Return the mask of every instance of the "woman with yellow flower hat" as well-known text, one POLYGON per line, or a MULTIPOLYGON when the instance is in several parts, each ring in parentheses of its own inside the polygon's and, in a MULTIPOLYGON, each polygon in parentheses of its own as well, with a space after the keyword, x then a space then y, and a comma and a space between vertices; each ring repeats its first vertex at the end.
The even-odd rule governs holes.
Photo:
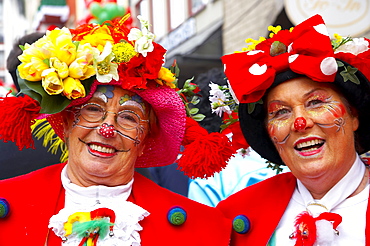
MULTIPOLYGON (((15 98, 7 97, 0 99, 0 118, 5 119, 0 125, 0 140, 15 141, 19 148, 32 147, 31 125, 36 120, 45 119, 61 140, 48 139, 54 144, 65 143, 68 149, 68 156, 65 163, 55 165, 18 177, 0 182, 0 245, 22 244, 43 245, 175 245, 229 245, 229 222, 218 210, 202 205, 160 187, 134 171, 134 167, 151 167, 171 164, 176 160, 181 144, 186 148, 178 162, 181 169, 190 177, 206 177, 222 169, 232 152, 228 139, 220 134, 206 134, 188 114, 180 90, 176 88, 176 80, 170 70, 162 67, 165 49, 153 41, 154 36, 148 29, 148 23, 141 17, 142 30, 125 27, 124 20, 109 21, 101 25, 87 24, 72 30, 65 28, 48 31, 46 35, 34 43, 25 45, 23 54, 18 57, 22 63, 18 68, 22 93, 15 98), (212 158, 207 157, 210 151, 219 153, 212 158)), ((48 138, 48 124, 39 131, 48 138)))

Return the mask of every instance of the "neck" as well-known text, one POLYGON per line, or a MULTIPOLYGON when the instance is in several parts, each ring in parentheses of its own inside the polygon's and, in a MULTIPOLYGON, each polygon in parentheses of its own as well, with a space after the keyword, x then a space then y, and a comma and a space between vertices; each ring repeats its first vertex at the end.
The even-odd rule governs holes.
POLYGON ((315 178, 307 178, 299 179, 302 183, 307 189, 315 200, 319 200, 323 198, 334 186, 338 185, 343 189, 349 185, 348 180, 348 178, 353 181, 350 185, 354 188, 350 188, 354 191, 350 193, 347 198, 355 195, 361 192, 365 188, 368 183, 369 175, 369 171, 362 166, 364 164, 359 160, 355 159, 349 167, 344 170, 337 169, 333 170, 336 172, 329 172, 315 178), (349 176, 345 179, 348 181, 341 181, 345 176, 349 176), (337 183, 341 182, 341 184, 337 183))
POLYGON ((87 174, 87 173, 81 171, 75 170, 70 166, 72 165, 68 165, 67 168, 67 175, 71 182, 79 186, 83 187, 87 187, 97 185, 102 185, 110 187, 112 187, 129 184, 128 183, 132 180, 134 174, 134 170, 131 171, 133 172, 124 172, 124 173, 120 175, 108 176, 101 177, 87 174))

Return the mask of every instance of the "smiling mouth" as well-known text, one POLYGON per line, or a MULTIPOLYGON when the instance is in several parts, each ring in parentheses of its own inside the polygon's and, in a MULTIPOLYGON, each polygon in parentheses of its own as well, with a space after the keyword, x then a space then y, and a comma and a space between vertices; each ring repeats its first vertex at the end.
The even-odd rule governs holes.
POLYGON ((325 141, 326 140, 320 139, 313 139, 315 140, 311 140, 303 142, 298 143, 294 148, 295 149, 298 151, 303 152, 308 152, 317 150, 324 145, 325 141))
POLYGON ((89 153, 95 156, 104 157, 111 157, 117 154, 117 152, 126 152, 130 151, 130 149, 126 150, 119 150, 111 146, 107 145, 102 145, 104 144, 94 142, 88 143, 79 138, 80 141, 88 146, 88 149, 89 153))
POLYGON ((88 146, 89 146, 91 150, 100 152, 104 153, 111 154, 116 152, 116 149, 102 146, 94 144, 88 144, 88 146))

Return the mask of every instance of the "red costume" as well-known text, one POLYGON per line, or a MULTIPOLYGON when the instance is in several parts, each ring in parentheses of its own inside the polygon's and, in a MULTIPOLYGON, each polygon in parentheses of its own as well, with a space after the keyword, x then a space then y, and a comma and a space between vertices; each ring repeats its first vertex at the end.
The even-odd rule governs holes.
MULTIPOLYGON (((148 211, 150 215, 139 222, 144 230, 140 231, 141 245, 166 245, 170 246, 193 245, 228 245, 231 222, 227 219, 216 209, 198 203, 160 187, 139 174, 135 172, 132 192, 128 200, 148 211), (171 224, 167 218, 167 213, 174 206, 179 206, 187 212, 187 218, 183 225, 176 226, 171 224)), ((59 212, 64 206, 64 200, 65 194, 60 177, 63 164, 58 164, 15 178, 0 181, 0 196, 6 199, 9 204, 9 214, 4 218, 0 219, 0 245, 45 245, 60 246, 62 242, 48 226, 50 217, 59 212)))
MULTIPOLYGON (((296 187, 296 179, 290 172, 288 173, 280 174, 251 186, 235 194, 220 202, 217 206, 228 218, 233 219, 239 215, 244 215, 250 220, 250 230, 243 234, 239 234, 233 230, 231 238, 231 245, 241 245, 266 246, 278 225, 280 220, 284 213, 296 187)), ((365 235, 370 235, 370 226, 366 227, 365 235)), ((370 245, 370 237, 366 237, 366 245, 370 245)), ((369 207, 368 203, 367 216, 368 220, 370 220, 369 207)))

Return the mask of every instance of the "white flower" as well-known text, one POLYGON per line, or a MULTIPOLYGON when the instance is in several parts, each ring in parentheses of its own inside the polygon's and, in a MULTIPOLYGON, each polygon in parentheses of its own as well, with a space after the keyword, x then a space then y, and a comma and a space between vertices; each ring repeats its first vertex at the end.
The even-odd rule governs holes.
POLYGON ((149 27, 149 23, 147 19, 140 15, 139 15, 136 17, 140 20, 141 26, 147 29, 149 27))
POLYGON ((227 96, 224 93, 220 88, 220 86, 211 82, 209 85, 210 89, 211 87, 209 101, 210 99, 211 105, 212 113, 216 113, 218 116, 222 117, 222 113, 225 112, 228 114, 231 114, 232 112, 229 106, 225 104, 228 100, 227 96))
POLYGON ((211 94, 209 95, 213 95, 218 91, 220 91, 219 85, 212 82, 210 82, 209 87, 211 88, 209 93, 211 94))
POLYGON ((239 154, 244 158, 247 156, 250 156, 250 151, 251 153, 249 146, 247 149, 243 148, 240 149, 236 152, 239 154))
POLYGON ((224 112, 228 114, 231 114, 232 112, 230 108, 231 107, 224 105, 226 106, 218 106, 216 109, 212 108, 212 113, 214 113, 218 115, 220 117, 222 117, 222 115, 224 112))
POLYGON ((129 41, 135 41, 135 51, 142 54, 145 58, 146 57, 148 52, 152 52, 154 49, 153 40, 154 42, 155 35, 149 31, 148 26, 149 28, 149 23, 143 17, 139 15, 138 18, 141 22, 142 30, 140 30, 136 28, 132 28, 127 36, 129 41))
POLYGON ((112 45, 110 42, 106 42, 106 45, 105 45, 102 53, 100 54, 98 50, 95 50, 94 59, 94 66, 96 73, 96 77, 99 82, 103 83, 107 83, 111 81, 113 79, 118 80, 119 78, 117 68, 118 68, 118 64, 112 62, 112 61, 115 57, 112 51, 112 45))
POLYGON ((350 53, 354 55, 357 55, 366 51, 369 50, 369 42, 367 41, 363 38, 353 38, 353 40, 346 43, 340 46, 336 49, 335 53, 343 52, 346 53, 350 53))

